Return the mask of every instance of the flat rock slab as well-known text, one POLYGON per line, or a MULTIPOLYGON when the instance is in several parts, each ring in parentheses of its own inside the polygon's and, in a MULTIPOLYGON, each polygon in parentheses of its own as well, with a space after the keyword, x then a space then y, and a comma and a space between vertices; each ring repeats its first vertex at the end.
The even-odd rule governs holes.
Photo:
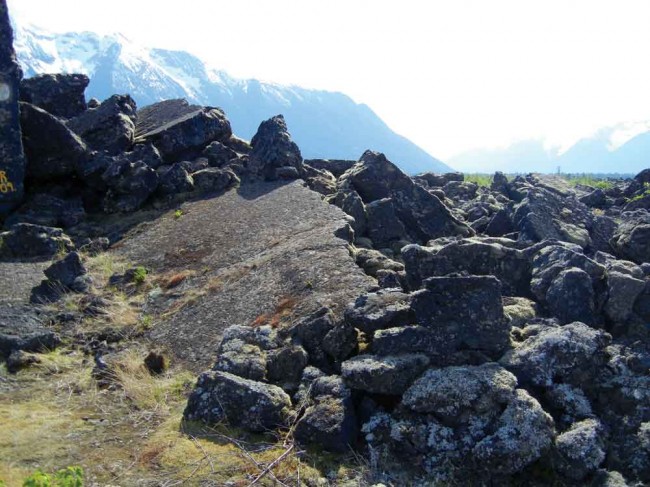
POLYGON ((0 305, 7 304, 25 304, 29 302, 31 289, 39 284, 46 276, 42 273, 51 263, 48 259, 47 261, 31 262, 0 262, 0 305))
POLYGON ((147 266, 157 275, 191 274, 182 284, 151 300, 150 309, 160 316, 150 333, 152 340, 171 347, 176 354, 200 370, 213 364, 223 329, 233 325, 290 323, 327 305, 340 317, 347 304, 376 284, 375 280, 367 276, 355 263, 348 250, 348 242, 334 235, 346 225, 346 216, 341 210, 322 201, 320 195, 304 187, 301 181, 289 183, 255 183, 232 190, 219 197, 182 204, 180 218, 171 212, 152 222, 140 226, 124 239, 115 251, 135 264, 147 266))

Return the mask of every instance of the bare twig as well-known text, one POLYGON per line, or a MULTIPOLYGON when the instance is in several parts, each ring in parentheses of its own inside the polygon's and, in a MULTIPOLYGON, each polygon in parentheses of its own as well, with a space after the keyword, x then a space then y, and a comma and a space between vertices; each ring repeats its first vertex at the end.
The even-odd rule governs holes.
POLYGON ((203 453, 204 457, 208 462, 210 466, 211 472, 213 474, 215 473, 214 466, 214 464, 212 458, 205 450, 195 437, 190 435, 191 440, 199 450, 203 453))
POLYGON ((270 464, 250 483, 248 487, 252 487, 254 485, 269 473, 270 473, 272 469, 276 466, 294 449, 294 445, 292 444, 279 457, 270 464))

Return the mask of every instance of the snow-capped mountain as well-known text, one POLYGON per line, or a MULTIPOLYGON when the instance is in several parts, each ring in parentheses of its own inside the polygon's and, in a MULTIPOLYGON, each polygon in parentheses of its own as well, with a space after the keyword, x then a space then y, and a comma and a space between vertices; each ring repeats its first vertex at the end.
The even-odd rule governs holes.
POLYGON ((479 172, 485 168, 507 172, 535 172, 554 173, 558 168, 564 173, 634 174, 650 166, 650 120, 636 123, 623 123, 610 127, 606 127, 589 136, 582 138, 564 150, 558 147, 549 148, 543 139, 520 140, 504 148, 490 149, 475 149, 453 157, 450 162, 462 170, 479 172))
POLYGON ((147 48, 134 44, 121 35, 101 36, 89 32, 56 34, 31 26, 15 25, 15 46, 18 58, 27 78, 41 73, 74 72, 87 74, 91 79, 86 95, 102 100, 116 93, 129 93, 141 107, 164 99, 185 98, 192 103, 222 107, 230 120, 235 134, 250 139, 262 121, 280 113, 284 115, 292 135, 306 158, 357 159, 367 148, 383 152, 405 171, 412 174, 425 171, 446 172, 452 170, 404 137, 395 133, 366 105, 356 103, 344 94, 233 78, 223 71, 208 69, 200 59, 186 52, 147 48))

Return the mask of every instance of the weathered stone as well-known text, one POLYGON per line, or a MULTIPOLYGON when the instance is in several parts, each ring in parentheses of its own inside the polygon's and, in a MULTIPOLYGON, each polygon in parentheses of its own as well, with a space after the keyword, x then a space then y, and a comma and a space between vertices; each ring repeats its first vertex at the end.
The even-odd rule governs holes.
POLYGON ((87 271, 81 260, 80 255, 76 252, 71 252, 62 259, 54 263, 44 271, 47 278, 51 281, 59 283, 69 288, 78 277, 87 273, 87 271))
POLYGON ((283 389, 296 389, 301 379, 304 370, 308 363, 309 358, 307 352, 300 346, 289 346, 268 352, 267 359, 268 380, 283 387, 283 389))
POLYGON ((107 151, 111 154, 117 154, 124 151, 130 150, 134 140, 136 111, 136 103, 129 95, 114 95, 102 103, 98 108, 84 112, 80 115, 69 120, 68 127, 79 136, 94 150, 107 151))
POLYGON ((61 344, 61 339, 58 334, 44 326, 39 316, 35 314, 33 307, 21 306, 1 306, 0 311, 0 357, 6 358, 13 352, 19 350, 23 350, 27 352, 42 352, 56 349, 61 344))
POLYGON ((78 165, 82 165, 89 156, 88 150, 84 142, 75 134, 60 120, 42 109, 27 103, 21 102, 20 106, 21 124, 25 154, 27 161, 27 177, 35 179, 48 181, 52 178, 72 175, 78 165))
POLYGON ((37 257, 50 258, 62 251, 68 251, 74 249, 74 245, 67 235, 60 229, 25 223, 15 224, 9 231, 0 234, 0 240, 3 244, 0 248, 0 256, 7 258, 28 258, 37 257))
POLYGON ((213 370, 225 372, 247 379, 258 381, 262 381, 266 379, 266 366, 267 358, 266 353, 257 346, 236 340, 231 340, 225 345, 222 343, 221 349, 214 366, 213 370))
POLYGON ((5 220, 5 226, 8 228, 18 223, 27 223, 50 227, 70 227, 78 224, 83 221, 86 215, 81 198, 64 199, 48 193, 38 193, 33 195, 20 207, 5 220))
POLYGON ((294 436, 298 443, 317 446, 333 452, 347 452, 354 444, 358 430, 354 408, 349 390, 344 384, 340 377, 329 376, 315 379, 310 385, 310 394, 306 399, 309 405, 295 427, 294 436))
POLYGON ((493 474, 510 474, 520 471, 525 467, 538 459, 551 447, 555 434, 554 423, 552 417, 546 413, 538 402, 523 389, 516 389, 515 396, 497 422, 495 433, 481 440, 473 449, 473 456, 480 462, 481 468, 493 474))
POLYGON ((598 188, 590 193, 580 198, 579 197, 579 201, 590 207, 595 208, 605 208, 607 201, 606 196, 603 190, 598 188))
POLYGON ((208 160, 210 167, 222 167, 232 160, 237 158, 238 156, 237 152, 218 141, 215 141, 206 146, 201 155, 208 160))
POLYGON ((80 115, 87 109, 84 92, 90 81, 87 75, 81 74, 42 74, 31 78, 22 80, 20 87, 20 97, 21 101, 27 102, 40 108, 57 117, 70 118, 80 115))
POLYGON ((650 262, 650 212, 643 210, 636 211, 623 214, 624 220, 619 226, 616 232, 610 241, 610 244, 618 256, 628 260, 631 260, 639 264, 646 262, 650 262))
POLYGON ((193 191, 194 187, 194 180, 182 166, 178 164, 174 164, 170 169, 160 176, 160 180, 158 188, 158 191, 164 194, 176 194, 193 191))
POLYGON ((430 363, 426 355, 420 354, 404 354, 387 356, 359 355, 343 362, 341 369, 342 376, 346 384, 351 388, 377 394, 396 395, 402 394, 430 363))
POLYGON ((595 320, 594 313, 595 304, 594 293, 591 278, 586 272, 581 269, 573 267, 560 272, 551 283, 546 293, 545 300, 552 316, 557 317, 561 324, 569 323, 580 320, 588 324, 593 324, 595 320))
POLYGON ((449 352, 464 348, 495 352, 503 351, 509 344, 509 326, 503 314, 500 280, 492 276, 471 276, 467 277, 434 277, 425 281, 425 289, 412 293, 411 306, 415 315, 417 324, 428 328, 440 338, 447 337, 449 352))
POLYGON ((2 136, 0 140, 0 218, 6 215, 21 201, 24 189, 23 184, 25 172, 25 159, 23 151, 20 121, 19 104, 19 85, 22 77, 22 73, 16 60, 13 45, 13 32, 8 14, 6 0, 0 0, 0 126, 2 130, 2 136))
POLYGON ((167 162, 174 162, 200 154, 213 141, 225 142, 232 134, 231 127, 222 110, 218 108, 189 105, 183 100, 171 100, 164 102, 160 102, 143 108, 138 111, 138 119, 137 128, 138 140, 145 140, 153 143, 167 162))
POLYGON ((607 275, 607 289, 608 298, 604 308, 605 313, 610 320, 621 323, 626 321, 632 314, 634 305, 639 295, 644 291, 646 284, 643 280, 635 278, 628 274, 610 270, 607 275))
POLYGON ((550 386, 556 382, 560 382, 579 386, 590 383, 598 373, 598 369, 605 363, 604 351, 611 339, 610 335, 602 331, 594 329, 580 322, 576 322, 562 326, 530 325, 524 329, 524 339, 500 359, 501 364, 516 375, 522 384, 531 384, 537 386, 550 386))
POLYGON ((284 167, 292 167, 299 176, 303 170, 303 163, 302 156, 298 147, 292 139, 288 131, 283 115, 278 115, 261 123, 256 134, 251 141, 252 150, 250 154, 249 166, 252 173, 270 180, 277 179, 277 170, 284 167))
POLYGON ((358 347, 357 334, 356 330, 346 322, 342 322, 328 332, 323 339, 322 343, 322 347, 325 352, 336 361, 342 361, 349 357, 358 347))
POLYGON ((139 208, 158 187, 159 178, 155 170, 142 161, 132 162, 122 159, 114 162, 108 167, 102 176, 103 181, 109 188, 103 203, 104 211, 108 213, 121 212, 130 212, 139 208))
POLYGON ((205 372, 199 376, 197 384, 189 399, 184 414, 185 419, 213 424, 226 420, 229 424, 254 432, 264 432, 270 429, 286 425, 289 417, 291 402, 289 397, 283 390, 276 386, 241 378, 225 372, 213 371, 205 372))
POLYGON ((381 270, 385 270, 400 271, 404 270, 404 265, 389 258, 377 250, 360 248, 356 250, 355 255, 356 263, 369 275, 377 278, 377 273, 381 270))
POLYGON ((12 373, 16 373, 20 370, 28 367, 34 364, 41 363, 40 359, 37 355, 26 352, 22 350, 15 350, 8 356, 6 361, 6 365, 8 372, 12 373))
POLYGON ((367 226, 367 214, 365 206, 361 198, 357 192, 350 189, 340 190, 331 197, 330 201, 337 206, 354 219, 354 222, 351 224, 355 232, 357 238, 361 237, 366 234, 367 226))
POLYGON ((193 179, 195 190, 203 192, 219 192, 239 183, 239 178, 231 171, 214 168, 208 168, 194 173, 191 175, 193 179))
POLYGON ((390 198, 383 198, 385 199, 376 200, 366 205, 367 219, 367 232, 368 236, 378 248, 390 247, 391 242, 399 240, 405 237, 406 231, 403 224, 397 217, 395 208, 390 198))
POLYGON ((394 289, 390 289, 362 295, 353 303, 349 305, 345 312, 345 318, 348 323, 366 333, 373 333, 377 330, 399 326, 413 324, 415 317, 411 310, 409 295, 394 289))
POLYGON ((557 453, 555 467, 563 474, 570 479, 578 481, 582 480, 597 469, 605 459, 606 454, 604 442, 604 427, 597 419, 586 419, 586 420, 573 424, 569 429, 557 437, 555 444, 555 449, 557 453))

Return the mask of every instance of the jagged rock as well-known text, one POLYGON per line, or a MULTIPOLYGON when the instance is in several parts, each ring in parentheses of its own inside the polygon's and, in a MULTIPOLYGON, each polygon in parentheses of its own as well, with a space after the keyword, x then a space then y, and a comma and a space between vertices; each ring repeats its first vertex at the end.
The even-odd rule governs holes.
POLYGON ((12 214, 5 221, 5 226, 10 227, 18 223, 27 223, 37 225, 52 227, 62 227, 67 228, 78 224, 83 221, 86 215, 81 198, 64 199, 48 193, 37 193, 27 200, 28 201, 12 214))
POLYGON ((109 189, 104 199, 103 206, 104 211, 108 213, 121 212, 130 212, 139 208, 157 188, 159 183, 159 178, 155 170, 142 161, 131 162, 127 159, 118 159, 111 164, 102 175, 102 179, 109 189))
POLYGON ((373 334, 376 330, 412 324, 415 318, 411 309, 410 296, 397 290, 390 289, 365 294, 361 296, 353 303, 349 305, 345 312, 345 319, 348 323, 366 333, 373 334))
POLYGON ((567 384, 557 384, 545 389, 544 399, 554 416, 558 421, 558 425, 563 429, 567 429, 574 423, 594 417, 594 415, 590 401, 581 389, 567 384))
POLYGON ((639 264, 646 262, 650 262, 650 212, 643 210, 636 211, 623 214, 624 220, 619 226, 610 243, 616 254, 624 259, 631 260, 639 264))
POLYGON ((593 480, 591 484, 592 487, 629 487, 630 484, 628 483, 620 472, 615 471, 611 471, 600 469, 593 475, 593 480))
POLYGON ((439 369, 430 369, 412 384, 402 397, 402 405, 415 412, 422 413, 432 413, 444 418, 454 421, 464 421, 464 415, 460 413, 466 411, 480 412, 509 402, 514 397, 517 380, 515 376, 497 364, 490 363, 479 366, 456 366, 439 369))
POLYGON ((421 354, 404 354, 387 356, 359 355, 343 362, 341 368, 342 378, 350 388, 377 394, 399 395, 405 392, 411 384, 425 369, 429 364, 428 356, 421 354))
POLYGON ((43 272, 49 280, 60 284, 67 287, 71 286, 77 278, 87 273, 87 271, 81 260, 80 255, 76 252, 71 252, 62 259, 54 263, 43 272))
POLYGON ((606 455, 604 441, 604 433, 602 424, 597 419, 587 419, 574 424, 566 431, 557 437, 555 444, 555 449, 557 453, 555 467, 568 478, 578 481, 582 480, 600 466, 604 460, 606 455))
POLYGON ((432 187, 441 187, 445 186, 448 182, 456 181, 460 182, 464 181, 464 173, 447 173, 443 174, 425 173, 421 173, 414 178, 426 181, 427 184, 432 187))
POLYGON ((176 164, 160 176, 158 191, 164 194, 175 194, 189 192, 194 189, 194 180, 180 164, 176 164))
POLYGON ((618 223, 612 218, 602 215, 596 215, 594 217, 592 226, 590 232, 592 242, 591 247, 593 250, 611 253, 613 251, 610 242, 612 239, 618 228, 618 223))
POLYGON ((320 159, 310 159, 304 161, 304 163, 316 169, 328 171, 338 178, 345 172, 351 168, 357 161, 351 160, 320 159))
POLYGON ((323 341, 330 331, 334 329, 336 325, 336 319, 330 308, 324 307, 301 320, 292 328, 290 332, 293 339, 304 347, 309 355, 310 363, 320 366, 324 366, 327 362, 322 345, 323 341))
POLYGON ((262 381, 266 379, 266 371, 267 357, 266 352, 262 351, 259 346, 248 344, 237 340, 227 341, 227 344, 222 343, 218 357, 213 369, 217 371, 227 372, 243 378, 258 381, 262 381))
POLYGON ((309 357, 306 351, 300 346, 288 346, 268 352, 267 359, 268 380, 279 385, 285 390, 296 389, 301 379, 304 370, 308 363, 309 357))
POLYGON ((219 352, 229 349, 235 349, 242 343, 253 345, 263 350, 268 351, 280 347, 281 343, 277 331, 270 326, 251 327, 247 326, 236 325, 228 327, 224 330, 221 342, 219 346, 219 352))
POLYGON ((237 152, 218 141, 215 141, 206 146, 201 155, 207 159, 211 167, 222 167, 232 160, 237 158, 238 156, 237 152))
POLYGON ((47 280, 42 281, 40 285, 32 289, 30 298, 30 302, 38 304, 56 301, 64 294, 71 291, 78 292, 87 292, 93 280, 87 275, 87 271, 80 258, 78 252, 72 252, 54 263, 44 271, 47 280))
POLYGON ((390 198, 383 198, 385 199, 376 200, 366 205, 365 207, 367 214, 367 230, 368 236, 378 248, 390 247, 391 242, 403 239, 406 235, 406 231, 403 224, 397 217, 395 206, 390 198))
POLYGON ((478 189, 478 185, 474 183, 462 181, 450 181, 444 185, 442 189, 447 197, 454 199, 463 200, 470 200, 475 198, 477 194, 478 189))
POLYGON ((588 324, 593 324, 595 320, 594 314, 595 300, 591 277, 586 272, 581 269, 573 267, 560 272, 551 283, 546 293, 545 300, 552 316, 556 317, 562 324, 569 323, 580 320, 588 324))
POLYGON ((226 372, 212 371, 202 373, 198 379, 196 387, 189 398, 184 414, 185 419, 195 421, 203 421, 210 424, 226 421, 230 424, 254 432, 262 432, 285 425, 289 418, 291 403, 289 396, 279 387, 241 378, 226 372))
POLYGON ((639 295, 645 290, 646 284, 643 280, 635 278, 628 274, 610 270, 607 275, 607 290, 608 298, 605 304, 604 311, 608 318, 615 322, 621 323, 626 321, 632 314, 634 305, 639 295))
POLYGON ((3 244, 0 247, 0 256, 7 258, 32 258, 37 257, 48 258, 52 257, 61 251, 69 251, 74 249, 74 245, 68 236, 59 228, 55 228, 25 223, 20 223, 15 225, 8 231, 0 234, 0 240, 3 244))
POLYGON ((251 141, 252 150, 250 154, 249 166, 252 173, 270 180, 274 180, 278 178, 277 170, 284 167, 292 167, 299 176, 303 170, 303 160, 299 148, 292 140, 283 116, 278 115, 261 123, 256 134, 251 141))
POLYGON ((427 328, 415 325, 391 328, 375 331, 371 347, 372 353, 379 356, 396 355, 410 353, 423 353, 429 355, 440 355, 447 352, 447 344, 446 339, 442 339, 427 328))
POLYGON ((602 189, 598 188, 590 193, 580 198, 579 197, 579 201, 590 207, 595 208, 604 208, 607 203, 607 199, 605 193, 602 189))
POLYGON ((578 386, 589 383, 597 374, 599 369, 605 362, 604 351, 611 339, 610 335, 602 331, 593 329, 583 323, 575 322, 564 326, 530 325, 523 329, 523 340, 515 345, 514 349, 509 351, 500 359, 500 363, 515 374, 521 383, 539 386, 550 386, 557 381, 578 386))
POLYGON ((490 186, 490 190, 496 192, 502 193, 504 195, 508 196, 509 192, 508 187, 508 180, 506 176, 503 172, 497 171, 494 175, 490 186))
POLYGON ((537 315, 537 307, 535 302, 529 299, 521 297, 503 297, 504 315, 512 327, 520 327, 535 319, 537 315))
POLYGON ((511 246, 514 242, 501 239, 475 238, 448 241, 441 241, 440 246, 424 247, 417 245, 410 245, 402 250, 402 259, 404 260, 407 280, 412 290, 420 287, 423 280, 429 277, 442 276, 456 272, 465 271, 474 275, 493 275, 502 281, 505 295, 527 296, 530 292, 531 266, 530 251, 521 250, 511 246))
POLYGON ((448 235, 456 235, 467 236, 474 234, 472 230, 454 217, 446 206, 436 197, 430 194, 427 190, 416 184, 396 166, 386 159, 385 155, 371 151, 366 151, 357 164, 343 174, 339 180, 339 187, 346 190, 353 189, 359 194, 365 204, 386 198, 391 198, 398 218, 413 240, 426 241, 430 239, 448 235))
POLYGON ((69 120, 67 124, 69 128, 83 139, 92 149, 100 151, 107 151, 111 154, 116 154, 129 150, 133 144, 135 131, 136 103, 129 95, 113 95, 102 103, 98 108, 86 111, 80 115, 69 120))
POLYGON ((222 191, 234 185, 238 184, 239 178, 231 171, 214 168, 209 168, 194 173, 191 175, 194 181, 194 186, 197 191, 206 192, 217 192, 222 191))
POLYGON ((309 405, 296 425, 294 432, 295 439, 301 444, 316 445, 330 451, 343 453, 349 451, 350 447, 354 445, 356 437, 358 431, 355 414, 350 392, 339 377, 331 376, 318 378, 312 382, 308 399, 309 405))
POLYGON ((85 98, 85 90, 89 83, 89 77, 83 74, 42 74, 31 78, 22 80, 20 87, 20 99, 44 110, 57 117, 70 118, 80 115, 87 109, 85 98))
POLYGON ((473 449, 472 454, 480 463, 482 469, 493 474, 510 474, 520 471, 525 467, 541 457, 550 447, 555 436, 554 423, 552 418, 544 411, 539 403, 523 389, 516 389, 515 397, 509 404, 497 422, 495 433, 481 440, 473 449))
POLYGON ((0 305, 0 357, 6 358, 14 351, 22 350, 28 352, 41 352, 50 350, 54 350, 61 344, 61 339, 59 335, 50 329, 46 328, 42 322, 41 318, 37 315, 32 307, 22 306, 11 307, 13 306, 0 305))
POLYGON ((380 252, 372 249, 367 249, 361 248, 356 250, 355 257, 356 263, 363 269, 365 273, 374 277, 377 277, 377 273, 381 270, 389 270, 398 272, 404 270, 404 265, 389 258, 380 252))
POLYGON ((501 283, 494 276, 470 276, 468 277, 436 277, 427 279, 424 283, 425 288, 412 294, 411 306, 418 324, 429 329, 439 337, 447 337, 449 352, 464 348, 494 352, 503 352, 509 343, 509 325, 504 316, 501 293, 501 283))
MULTIPOLYGON (((188 106, 179 112, 170 111, 163 116, 156 112, 157 104, 153 104, 138 111, 138 117, 144 119, 142 123, 146 123, 149 130, 139 135, 138 140, 145 140, 154 144, 161 154, 165 161, 173 162, 185 157, 200 153, 213 141, 223 142, 229 139, 232 134, 231 126, 221 109, 209 107, 188 106)), ((138 121, 138 132, 142 131, 140 121, 138 121)))
POLYGON ((16 373, 20 370, 28 367, 31 365, 41 363, 40 359, 37 355, 26 352, 22 350, 14 350, 7 358, 6 363, 7 371, 11 373, 16 373))
POLYGON ((66 126, 63 122, 47 112, 28 103, 20 102, 20 115, 25 155, 27 159, 27 177, 46 181, 56 177, 68 176, 74 173, 76 166, 84 163, 88 156, 88 150, 84 142, 66 126))
POLYGON ((19 102, 19 88, 22 72, 16 60, 13 44, 13 32, 8 13, 6 1, 1 1, 0 6, 0 78, 2 82, 0 89, 0 126, 2 133, 0 140, 0 219, 8 213, 22 200, 24 190, 23 183, 25 172, 25 159, 23 151, 20 121, 19 102))
POLYGON ((386 269, 381 269, 376 272, 377 280, 379 287, 383 289, 393 288, 404 289, 402 284, 404 272, 400 271, 400 273, 392 270, 386 269))
POLYGON ((358 347, 357 332, 352 326, 343 321, 328 332, 323 339, 322 344, 323 350, 334 360, 339 362, 349 357, 358 347))
POLYGON ((650 280, 647 280, 644 289, 638 296, 633 309, 636 314, 648 322, 650 322, 650 280))
POLYGON ((325 196, 334 194, 337 190, 336 179, 333 174, 328 171, 314 168, 306 164, 303 164, 304 174, 304 178, 310 188, 315 191, 325 196))
POLYGON ((361 198, 357 192, 351 189, 344 190, 340 190, 332 197, 331 202, 340 208, 354 219, 354 223, 351 223, 357 237, 358 238, 365 235, 367 227, 367 218, 368 218, 365 206, 361 198))
POLYGON ((514 231, 514 228, 508 211, 501 209, 494 214, 490 219, 484 231, 485 234, 492 237, 501 237, 514 231))

